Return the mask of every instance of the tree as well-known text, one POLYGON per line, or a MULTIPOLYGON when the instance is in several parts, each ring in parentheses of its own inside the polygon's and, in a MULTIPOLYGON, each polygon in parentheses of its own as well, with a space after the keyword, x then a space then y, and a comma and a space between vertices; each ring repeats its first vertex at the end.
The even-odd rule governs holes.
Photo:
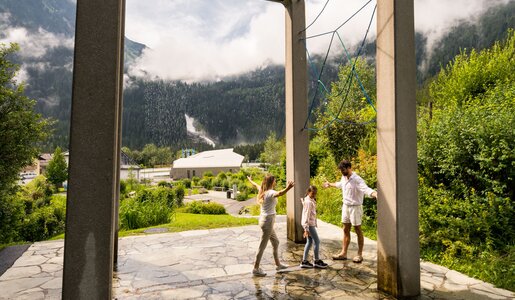
POLYGON ((11 43, 10 45, 0 44, 0 202, 10 194, 14 193, 14 188, 18 178, 18 174, 24 166, 32 164, 39 152, 38 144, 44 141, 48 136, 50 123, 34 111, 35 101, 29 98, 24 95, 24 86, 17 83, 15 77, 19 69, 19 66, 11 62, 10 58, 19 48, 18 44, 11 43))
POLYGON ((0 243, 7 243, 17 240, 19 235, 19 229, 24 217, 24 203, 16 192, 16 184, 20 170, 27 165, 32 164, 39 151, 37 144, 44 141, 48 133, 49 122, 34 112, 35 101, 25 96, 23 85, 18 85, 15 79, 19 67, 8 60, 19 48, 17 44, 4 45, 0 43, 0 229, 0 243))
POLYGON ((50 162, 49 163, 46 172, 46 176, 49 182, 53 183, 57 188, 61 187, 63 182, 67 180, 68 176, 67 165, 63 154, 60 147, 57 147, 50 162))
POLYGON ((341 67, 338 76, 338 80, 331 84, 331 90, 327 97, 327 102, 321 105, 317 113, 317 119, 313 127, 318 128, 318 133, 325 142, 327 147, 332 154, 337 163, 342 159, 351 159, 356 156, 358 149, 363 148, 372 154, 376 151, 367 145, 371 144, 375 144, 375 111, 372 107, 363 93, 363 88, 371 98, 369 100, 375 105, 376 99, 375 72, 374 67, 361 57, 341 67), (359 81, 355 75, 359 74, 359 81))
POLYGON ((276 134, 272 132, 267 139, 264 144, 264 150, 260 156, 261 161, 275 165, 280 163, 283 156, 285 156, 285 146, 284 142, 276 139, 276 134))

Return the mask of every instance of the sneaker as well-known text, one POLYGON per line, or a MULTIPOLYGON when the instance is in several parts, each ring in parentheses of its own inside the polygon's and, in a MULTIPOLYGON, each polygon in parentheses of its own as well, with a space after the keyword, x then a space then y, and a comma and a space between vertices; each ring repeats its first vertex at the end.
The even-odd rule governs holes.
POLYGON ((256 268, 258 269, 253 269, 252 274, 254 275, 252 276, 262 277, 266 276, 266 273, 260 268, 256 268))
POLYGON ((314 265, 315 268, 320 268, 324 269, 327 268, 328 264, 324 263, 323 261, 319 259, 320 260, 315 260, 314 265))
POLYGON ((278 271, 283 270, 288 268, 289 266, 282 264, 278 264, 280 265, 276 266, 276 270, 278 271))
POLYGON ((301 268, 313 268, 313 264, 312 264, 308 261, 307 260, 303 260, 300 265, 301 268))

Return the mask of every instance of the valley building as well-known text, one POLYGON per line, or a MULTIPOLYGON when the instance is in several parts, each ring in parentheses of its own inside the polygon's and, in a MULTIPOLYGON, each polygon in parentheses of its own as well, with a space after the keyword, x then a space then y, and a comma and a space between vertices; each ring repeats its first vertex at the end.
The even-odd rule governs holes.
POLYGON ((170 174, 173 179, 191 178, 195 176, 202 177, 205 172, 212 172, 214 176, 221 172, 238 172, 242 165, 245 156, 243 156, 234 152, 232 148, 227 149, 205 151, 185 158, 181 158, 174 161, 170 174))

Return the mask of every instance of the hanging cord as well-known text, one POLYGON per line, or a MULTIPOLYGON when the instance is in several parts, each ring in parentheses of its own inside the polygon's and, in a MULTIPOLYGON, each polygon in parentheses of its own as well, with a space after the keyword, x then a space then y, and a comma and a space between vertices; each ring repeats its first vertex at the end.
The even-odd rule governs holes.
POLYGON ((301 31, 299 32, 301 33, 305 31, 307 31, 307 29, 313 25, 321 15, 325 9, 330 0, 327 0, 322 9, 312 22, 305 28, 301 31))
MULTIPOLYGON (((304 126, 303 130, 305 129, 315 131, 323 130, 336 121, 342 122, 346 122, 348 121, 339 120, 338 118, 342 111, 345 103, 349 95, 353 77, 355 76, 369 104, 376 110, 361 81, 355 69, 357 58, 353 62, 338 32, 335 30, 332 35, 330 45, 323 62, 322 67, 317 80, 317 85, 322 86, 326 93, 326 94, 330 94, 327 88, 320 80, 331 46, 334 39, 334 35, 336 34, 341 42, 350 63, 352 63, 352 67, 350 72, 346 81, 348 83, 344 98, 336 116, 333 116, 333 119, 320 128, 308 128, 307 124, 312 113, 318 89, 315 90, 315 95, 312 100, 304 126)), ((365 44, 375 13, 377 6, 375 6, 370 19, 365 35, 355 57, 360 56, 365 44)), ((342 24, 339 26, 337 30, 339 29, 354 16, 358 13, 357 12, 342 24)), ((308 56, 312 69, 316 70, 308 52, 308 56)), ((370 1, 362 7, 358 11, 362 10, 370 1)), ((338 93, 336 97, 341 95, 343 93, 343 89, 342 92, 338 93)), ((364 123, 365 124, 375 121, 375 119, 364 123)))

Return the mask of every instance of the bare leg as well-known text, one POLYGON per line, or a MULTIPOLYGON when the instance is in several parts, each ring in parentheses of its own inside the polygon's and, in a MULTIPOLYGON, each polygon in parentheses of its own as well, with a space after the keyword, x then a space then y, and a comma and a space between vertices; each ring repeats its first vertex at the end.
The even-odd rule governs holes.
POLYGON ((361 256, 362 256, 363 249, 364 245, 364 238, 362 230, 360 225, 356 226, 354 226, 355 231, 357 235, 358 243, 358 255, 361 256))
POLYGON ((343 232, 344 230, 344 236, 342 242, 342 247, 341 256, 346 257, 347 255, 347 251, 350 243, 351 237, 350 235, 351 225, 350 223, 344 223, 344 227, 343 232))

